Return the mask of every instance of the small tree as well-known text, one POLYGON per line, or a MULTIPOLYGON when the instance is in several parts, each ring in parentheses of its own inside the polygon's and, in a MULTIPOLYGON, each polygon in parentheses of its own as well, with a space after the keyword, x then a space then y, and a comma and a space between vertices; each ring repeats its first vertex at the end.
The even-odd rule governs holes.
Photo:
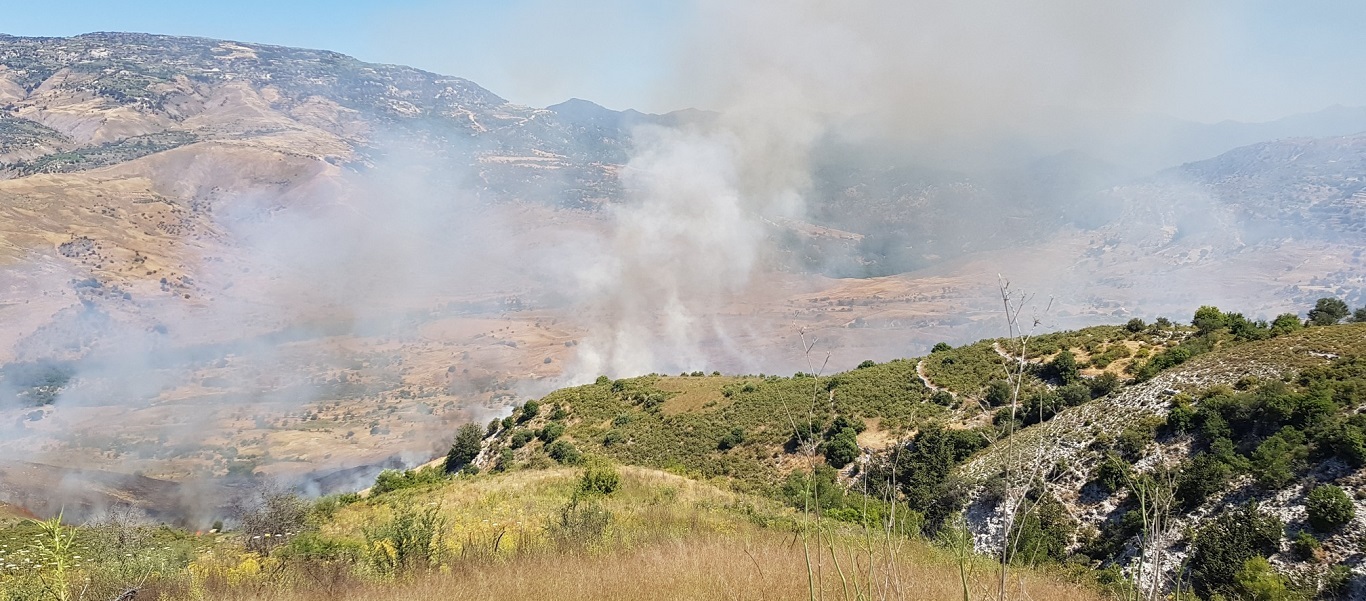
POLYGON ((1063 350, 1049 363, 1049 374, 1061 381, 1065 385, 1077 382, 1080 378, 1080 371, 1074 354, 1069 350, 1063 350))
POLYGON ((469 423, 460 427, 446 458, 444 469, 448 473, 454 473, 471 464, 479 456, 483 435, 483 431, 477 424, 469 423))
POLYGON ((938 353, 947 351, 952 350, 952 346, 945 342, 938 342, 931 348, 931 353, 938 353))
POLYGON ((1274 516, 1262 513, 1254 503, 1228 511, 1200 530, 1193 544, 1189 563, 1197 594, 1207 597, 1216 592, 1238 592, 1231 590, 1236 583, 1236 577, 1242 572, 1247 561, 1254 558, 1264 558, 1276 551, 1283 532, 1283 524, 1274 516))
POLYGON ((578 465, 582 460, 582 455, 574 445, 565 440, 558 440, 546 447, 547 454, 553 459, 562 464, 569 465, 578 465))
POLYGON ((993 380, 988 384, 985 396, 985 400, 989 406, 994 407, 1002 406, 1010 403, 1013 391, 1009 383, 1003 380, 993 380))
POLYGON ((858 458, 859 451, 856 437, 858 433, 852 428, 847 427, 840 430, 826 445, 825 452, 826 460, 832 467, 841 468, 858 458))
POLYGON ((1134 333, 1142 332, 1146 327, 1144 320, 1137 318, 1132 318, 1126 323, 1125 328, 1128 331, 1134 333))
POLYGON ((1348 316, 1350 311, 1346 303, 1340 299, 1334 298, 1320 298, 1314 308, 1309 311, 1308 316, 1310 322, 1315 325, 1322 326, 1335 324, 1348 316))
POLYGON ((1286 313, 1278 316, 1274 319, 1271 325, 1271 334, 1274 336, 1284 335, 1301 329, 1303 325, 1297 315, 1290 313, 1286 313))
POLYGON ((1353 314, 1352 321, 1354 322, 1361 323, 1366 322, 1366 307, 1362 307, 1357 309, 1353 314))
POLYGON ((1348 523, 1355 517, 1355 506, 1349 496, 1339 487, 1332 485, 1321 485, 1312 490, 1308 496, 1306 507, 1308 520, 1311 526, 1320 531, 1325 532, 1330 531, 1348 523))
POLYGON ((553 442, 563 435, 565 427, 561 422, 550 422, 536 434, 543 441, 548 444, 553 442))
POLYGON ((1222 328, 1226 325, 1225 315, 1216 307, 1212 306, 1202 306, 1195 313, 1191 324, 1198 329, 1200 334, 1207 334, 1222 328))

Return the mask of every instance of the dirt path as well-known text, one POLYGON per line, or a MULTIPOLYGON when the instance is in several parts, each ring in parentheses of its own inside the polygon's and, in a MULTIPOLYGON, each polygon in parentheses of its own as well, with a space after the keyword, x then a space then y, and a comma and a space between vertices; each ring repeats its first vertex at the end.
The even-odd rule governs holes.
POLYGON ((947 392, 957 400, 957 395, 953 392, 938 386, 932 382, 924 370, 924 359, 920 359, 917 363, 915 370, 917 375, 923 384, 934 393, 942 391, 947 392))

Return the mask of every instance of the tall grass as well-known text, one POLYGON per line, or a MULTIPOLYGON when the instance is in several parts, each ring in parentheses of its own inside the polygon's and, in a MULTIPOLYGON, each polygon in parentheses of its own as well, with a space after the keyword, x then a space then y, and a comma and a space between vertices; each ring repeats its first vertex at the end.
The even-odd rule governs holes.
MULTIPOLYGON (((445 571, 429 571, 396 581, 353 580, 344 586, 317 588, 306 586, 257 587, 225 585, 206 591, 209 598, 226 600, 330 601, 486 599, 629 600, 650 599, 857 599, 962 600, 961 572, 938 551, 921 544, 907 542, 899 547, 895 563, 877 570, 875 581, 854 580, 853 574, 869 567, 858 560, 864 551, 856 540, 829 538, 820 552, 825 555, 827 572, 818 579, 788 533, 754 531, 719 537, 695 535, 602 552, 562 552, 515 555, 500 559, 457 563, 445 571), (815 590, 808 586, 809 578, 820 584, 815 590), (855 583, 862 594, 854 596, 855 583)), ((1042 576, 1031 575, 1020 578, 1020 588, 1036 599, 1099 600, 1094 590, 1042 576)), ((989 573, 978 579, 975 572, 969 585, 975 590, 991 591, 994 586, 989 573)))

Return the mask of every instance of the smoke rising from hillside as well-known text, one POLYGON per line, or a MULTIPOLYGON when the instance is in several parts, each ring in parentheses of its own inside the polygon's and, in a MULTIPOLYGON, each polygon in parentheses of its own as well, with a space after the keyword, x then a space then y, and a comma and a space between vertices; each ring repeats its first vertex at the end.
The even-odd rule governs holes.
POLYGON ((671 89, 704 90, 721 115, 713 127, 682 132, 637 128, 632 157, 622 174, 628 198, 615 212, 612 239, 581 273, 590 313, 601 316, 574 379, 591 379, 597 372, 618 375, 706 368, 703 340, 726 341, 727 333, 715 315, 752 285, 759 257, 775 255, 764 220, 784 217, 805 219, 812 190, 812 154, 836 125, 840 136, 903 139, 931 149, 945 142, 969 144, 944 151, 992 152, 971 138, 1000 134, 1005 125, 1054 105, 1115 107, 1139 101, 1169 61, 1187 49, 1173 42, 1189 9, 1174 1, 1138 8, 1063 1, 1023 6, 981 2, 950 3, 863 1, 844 3, 804 0, 796 2, 699 2, 693 30, 671 89))

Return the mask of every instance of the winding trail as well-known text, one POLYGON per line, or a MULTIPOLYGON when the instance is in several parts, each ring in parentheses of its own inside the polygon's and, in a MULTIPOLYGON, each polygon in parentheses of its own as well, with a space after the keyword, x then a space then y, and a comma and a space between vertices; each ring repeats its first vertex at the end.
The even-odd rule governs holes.
POLYGON ((915 370, 917 375, 923 384, 934 393, 943 391, 948 393, 957 400, 957 394, 947 389, 934 384, 927 375, 924 370, 924 359, 922 358, 917 362, 915 370))

